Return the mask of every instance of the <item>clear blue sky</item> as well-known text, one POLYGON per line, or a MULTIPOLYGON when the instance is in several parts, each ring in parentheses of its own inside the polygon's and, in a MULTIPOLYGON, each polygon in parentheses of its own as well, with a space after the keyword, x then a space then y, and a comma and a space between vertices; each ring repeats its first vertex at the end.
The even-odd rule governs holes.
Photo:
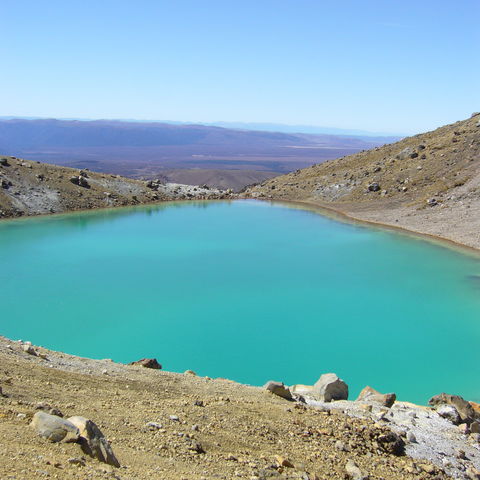
POLYGON ((0 0, 1 35, 0 48, 0 115, 60 117, 157 119, 204 122, 219 121, 267 122, 316 125, 398 133, 416 133, 464 118, 480 108, 480 0, 274 0, 29 0, 0 0))

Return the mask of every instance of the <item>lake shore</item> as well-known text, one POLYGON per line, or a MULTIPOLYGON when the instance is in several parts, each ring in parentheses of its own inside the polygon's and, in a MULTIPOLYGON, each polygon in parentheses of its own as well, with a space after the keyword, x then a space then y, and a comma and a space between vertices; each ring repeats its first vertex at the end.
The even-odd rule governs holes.
POLYGON ((171 479, 234 478, 261 478, 270 471, 270 478, 322 478, 329 473, 340 479, 345 473, 345 465, 352 460, 368 478, 414 479, 439 478, 464 478, 466 474, 480 468, 480 445, 478 435, 468 434, 437 414, 434 409, 397 401, 391 409, 366 401, 341 401, 329 403, 288 401, 264 390, 223 379, 199 377, 189 372, 182 374, 125 365, 106 360, 87 359, 0 337, 0 355, 4 372, 0 381, 3 394, 0 398, 0 436, 3 447, 0 457, 0 472, 3 479, 22 471, 36 479, 42 470, 52 475, 61 468, 63 478, 78 478, 77 474, 136 479, 147 478, 171 479), (53 444, 40 439, 28 425, 39 404, 52 406, 67 415, 82 415, 95 421, 109 439, 122 467, 116 469, 85 457, 80 468, 68 459, 79 457, 76 444, 53 444), (403 439, 407 457, 379 449, 378 444, 365 439, 391 431, 403 439), (191 442, 198 442, 205 454, 190 449, 191 442), (286 467, 279 464, 278 456, 284 459, 286 467), (26 353, 29 346, 35 353, 26 353))

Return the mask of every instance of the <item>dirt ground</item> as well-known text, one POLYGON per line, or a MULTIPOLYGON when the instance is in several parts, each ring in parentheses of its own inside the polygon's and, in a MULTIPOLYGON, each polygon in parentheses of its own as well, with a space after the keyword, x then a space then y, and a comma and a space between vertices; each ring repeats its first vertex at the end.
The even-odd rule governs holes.
POLYGON ((145 479, 272 479, 279 478, 306 479, 347 478, 345 467, 349 460, 354 461, 363 475, 373 480, 450 478, 429 463, 389 453, 388 428, 372 421, 347 417, 341 411, 329 413, 275 396, 260 388, 241 385, 228 380, 173 373, 113 363, 109 360, 95 361, 36 348, 46 359, 24 353, 21 343, 0 338, 0 383, 4 396, 0 397, 0 479, 29 479, 43 478, 74 479, 96 478, 145 479), (122 467, 114 468, 84 455, 76 443, 51 443, 39 437, 29 424, 38 404, 43 402, 59 409, 65 416, 80 415, 95 421, 110 442, 122 467), (157 422, 156 426, 147 426, 148 422, 157 422))

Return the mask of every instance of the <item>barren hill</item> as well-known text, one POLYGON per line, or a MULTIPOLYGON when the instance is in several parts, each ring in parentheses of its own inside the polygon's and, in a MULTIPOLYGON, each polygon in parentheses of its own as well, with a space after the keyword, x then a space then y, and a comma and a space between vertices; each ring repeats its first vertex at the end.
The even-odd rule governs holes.
POLYGON ((230 198, 232 193, 207 186, 198 187, 173 183, 165 183, 161 181, 140 181, 119 176, 92 172, 87 169, 81 170, 11 157, 0 156, 0 218, 66 212, 77 210, 153 203, 158 201, 230 198))
POLYGON ((257 198, 303 201, 332 209, 357 219, 381 223, 438 236, 480 249, 480 114, 473 114, 471 118, 438 129, 434 131, 406 138, 398 142, 319 164, 269 180, 248 190, 248 195, 257 198))

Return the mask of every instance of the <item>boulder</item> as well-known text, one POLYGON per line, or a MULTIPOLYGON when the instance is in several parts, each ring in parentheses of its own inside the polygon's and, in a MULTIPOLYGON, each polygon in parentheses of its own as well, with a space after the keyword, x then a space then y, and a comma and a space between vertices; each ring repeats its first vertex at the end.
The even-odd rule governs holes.
POLYGON ((360 393, 356 401, 361 401, 378 403, 389 408, 393 405, 396 400, 396 393, 391 393, 383 394, 377 391, 370 386, 366 386, 360 393))
POLYGON ((288 400, 292 400, 292 396, 290 391, 288 387, 285 386, 282 382, 270 381, 263 385, 265 389, 273 394, 288 400))
POLYGON ((375 192, 379 191, 380 189, 380 185, 376 182, 374 182, 368 185, 368 191, 375 192))
POLYGON ((462 423, 461 418, 457 410, 454 406, 450 405, 440 405, 437 410, 438 415, 453 423, 454 425, 458 425, 462 423))
POLYGON ((144 358, 137 361, 132 362, 127 365, 131 365, 140 366, 147 368, 154 369, 162 369, 162 367, 155 358, 150 358, 152 359, 146 358, 144 358))
POLYGON ((52 442, 76 442, 79 437, 79 429, 71 422, 60 417, 46 413, 41 410, 34 415, 30 426, 35 429, 38 434, 43 437, 52 442))
POLYGON ((333 400, 348 400, 348 385, 335 374, 333 373, 326 373, 328 374, 323 374, 315 384, 313 388, 313 393, 315 398, 321 401, 330 402, 333 400))
POLYGON ((470 425, 470 432, 473 433, 479 434, 480 432, 480 422, 476 421, 473 421, 470 425))
POLYGON ((412 147, 407 147, 404 149, 396 155, 396 158, 399 160, 403 160, 409 158, 414 158, 418 155, 412 147))
POLYGON ((37 356, 37 353, 32 345, 28 344, 24 344, 22 347, 23 351, 28 354, 33 356, 37 356))
POLYGON ((96 424, 92 421, 80 416, 69 417, 68 422, 72 423, 79 431, 79 436, 78 440, 84 453, 103 462, 116 467, 120 467, 120 464, 114 454, 112 448, 103 434, 96 424))
POLYGON ((473 421, 480 418, 480 414, 476 413, 476 412, 470 403, 465 400, 460 396, 442 393, 433 397, 429 400, 429 404, 436 407, 443 405, 452 405, 457 411, 460 416, 461 423, 465 423, 469 424, 473 421))

